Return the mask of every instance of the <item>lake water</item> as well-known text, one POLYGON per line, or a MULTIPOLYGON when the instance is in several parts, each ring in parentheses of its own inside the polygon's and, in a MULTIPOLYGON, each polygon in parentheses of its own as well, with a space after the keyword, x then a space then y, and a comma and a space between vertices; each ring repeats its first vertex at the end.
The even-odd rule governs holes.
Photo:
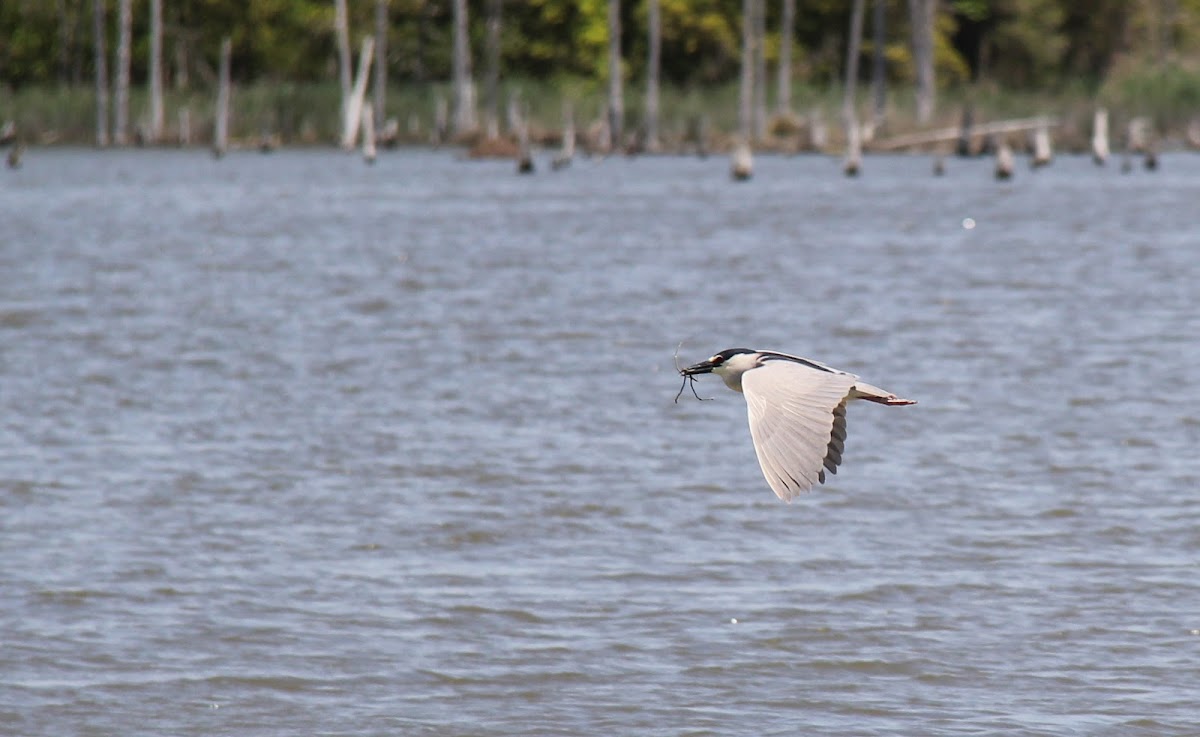
POLYGON ((20 171, 0 171, 0 734, 23 735, 1198 735, 1200 718, 1200 156, 1168 154, 1155 174, 1066 157, 1000 185, 986 160, 949 160, 947 177, 932 178, 928 157, 871 157, 855 181, 827 157, 759 158, 753 182, 731 183, 725 158, 580 161, 565 171, 519 178, 511 162, 462 162, 449 152, 385 153, 374 167, 334 152, 235 153, 216 163, 204 153, 33 150, 20 171), (828 362, 920 404, 852 407, 842 472, 789 506, 777 500, 760 475, 740 398, 709 376, 677 402, 673 355, 682 340, 681 363, 739 346, 776 349, 828 362))

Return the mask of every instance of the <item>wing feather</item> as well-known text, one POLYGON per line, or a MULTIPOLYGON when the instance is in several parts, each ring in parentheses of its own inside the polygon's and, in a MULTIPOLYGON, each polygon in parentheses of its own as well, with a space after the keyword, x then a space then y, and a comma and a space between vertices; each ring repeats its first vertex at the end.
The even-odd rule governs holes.
POLYGON ((824 483, 826 470, 835 474, 844 449, 845 429, 845 404, 857 378, 850 374, 827 371, 791 361, 772 360, 742 375, 742 389, 747 402, 750 430, 759 462, 768 483, 779 498, 789 502, 797 494, 810 490, 815 483, 824 483))

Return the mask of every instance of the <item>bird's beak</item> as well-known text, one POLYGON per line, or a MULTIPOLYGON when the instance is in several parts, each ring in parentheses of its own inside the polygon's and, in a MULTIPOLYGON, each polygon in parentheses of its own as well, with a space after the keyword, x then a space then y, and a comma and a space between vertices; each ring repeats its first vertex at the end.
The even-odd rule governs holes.
POLYGON ((680 374, 684 376, 688 376, 711 373, 715 367, 716 364, 710 361, 704 361, 694 365, 681 369, 680 374))

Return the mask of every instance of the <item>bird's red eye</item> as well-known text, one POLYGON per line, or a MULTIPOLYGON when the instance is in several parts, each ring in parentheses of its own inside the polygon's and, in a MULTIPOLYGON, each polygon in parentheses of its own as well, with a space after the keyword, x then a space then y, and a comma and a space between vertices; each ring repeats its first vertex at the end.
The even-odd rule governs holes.
POLYGON ((715 365, 720 365, 724 360, 724 356, 717 355, 710 358, 709 362, 715 365))

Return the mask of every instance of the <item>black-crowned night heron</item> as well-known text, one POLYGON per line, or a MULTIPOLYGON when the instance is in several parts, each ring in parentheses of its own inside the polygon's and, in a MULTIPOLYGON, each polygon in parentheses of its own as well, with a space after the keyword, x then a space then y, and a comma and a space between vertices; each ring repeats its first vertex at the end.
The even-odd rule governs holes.
POLYGON ((841 461, 846 433, 846 405, 852 400, 860 399, 890 406, 916 404, 913 400, 904 399, 862 381, 856 376, 809 359, 766 350, 727 349, 704 361, 679 370, 685 378, 707 373, 719 375, 729 388, 744 395, 747 403, 750 431, 759 462, 767 481, 778 497, 787 502, 800 493, 810 490, 815 483, 825 483, 825 470, 835 474, 841 461))

